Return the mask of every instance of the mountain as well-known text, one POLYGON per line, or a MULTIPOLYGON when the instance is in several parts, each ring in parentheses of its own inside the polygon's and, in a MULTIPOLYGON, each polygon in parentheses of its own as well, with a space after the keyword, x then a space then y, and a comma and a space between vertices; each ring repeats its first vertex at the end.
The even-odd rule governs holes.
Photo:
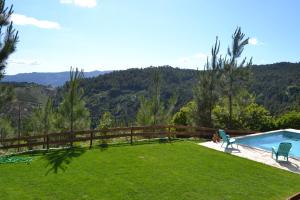
MULTIPOLYGON (((14 75, 6 75, 2 80, 2 82, 19 82, 36 83, 42 85, 46 85, 46 86, 50 85, 54 87, 60 86, 64 85, 65 82, 69 80, 69 72, 65 72, 43 73, 34 72, 32 73, 22 73, 14 75)), ((94 77, 111 72, 112 71, 93 71, 89 72, 84 72, 85 77, 94 77)))
MULTIPOLYGON (((85 92, 86 104, 91 113, 92 119, 92 124, 95 126, 103 112, 109 111, 113 114, 115 118, 114 120, 119 122, 121 121, 126 124, 129 124, 135 121, 135 116, 139 106, 139 98, 142 96, 150 97, 150 93, 149 91, 151 87, 153 78, 153 73, 156 68, 152 67, 141 69, 131 69, 120 71, 114 71, 111 73, 92 78, 87 78, 81 81, 81 85, 85 92)), ((193 93, 192 89, 197 79, 197 70, 173 68, 169 66, 159 67, 162 82, 161 87, 162 92, 161 96, 164 100, 168 99, 175 93, 178 97, 178 102, 176 106, 176 111, 181 106, 188 102, 192 97, 193 93)), ((62 92, 58 92, 59 95, 62 92)))
MULTIPOLYGON (((142 69, 131 69, 120 71, 113 71, 100 76, 83 79, 80 83, 85 92, 85 97, 86 105, 91 113, 93 128, 98 123, 101 116, 105 111, 109 111, 113 114, 115 122, 121 122, 129 125, 135 121, 135 117, 139 106, 139 98, 143 95, 147 97, 151 97, 150 89, 152 84, 153 72, 158 68, 150 67, 142 69)), ((255 65, 252 69, 253 79, 249 87, 249 91, 255 94, 257 103, 265 107, 275 116, 279 115, 288 110, 293 109, 300 109, 300 63, 285 63, 287 62, 264 65, 255 65)), ((173 68, 169 66, 163 66, 159 68, 162 81, 161 88, 161 96, 164 103, 175 93, 178 97, 178 101, 175 108, 176 111, 193 98, 193 88, 197 83, 198 71, 189 69, 185 69, 173 68)), ((62 93, 65 87, 52 88, 52 87, 26 83, 10 83, 15 89, 17 99, 23 103, 24 110, 28 115, 32 109, 33 105, 44 103, 48 96, 53 97, 56 105, 62 100, 62 93)), ((18 107, 14 106, 10 113, 16 115, 18 107)))
POLYGON ((253 82, 250 87, 249 90, 256 95, 256 99, 257 103, 262 105, 268 109, 273 115, 279 115, 287 110, 299 108, 300 110, 300 63, 281 62, 281 63, 270 64, 257 66, 253 66, 253 82))
POLYGON ((26 117, 31 115, 32 111, 37 107, 43 105, 47 102, 48 97, 55 98, 56 96, 56 88, 55 88, 48 86, 39 85, 34 83, 20 83, 12 82, 10 83, 0 83, 2 85, 12 88, 12 89, 14 93, 14 97, 13 101, 8 103, 8 104, 1 108, 0 116, 2 114, 4 114, 12 119, 12 120, 14 127, 17 127, 18 117, 19 111, 20 109, 20 114, 22 119, 26 118, 26 117))
MULTIPOLYGON (((133 122, 139 106, 139 97, 143 95, 150 97, 149 88, 151 88, 153 72, 156 68, 150 67, 143 69, 130 69, 122 71, 115 71, 111 73, 96 77, 83 79, 81 85, 84 89, 87 106, 91 112, 93 125, 95 125, 104 111, 110 111, 114 116, 116 121, 122 121, 128 123, 133 122)), ((284 62, 267 65, 255 65, 252 69, 253 79, 248 90, 255 95, 257 102, 265 107, 274 115, 278 115, 290 109, 299 108, 300 104, 300 63, 289 63, 284 62)), ((193 89, 197 81, 197 70, 173 68, 169 66, 159 67, 162 80, 162 99, 166 101, 172 94, 176 94, 179 98, 175 109, 177 110, 193 98, 193 89)))

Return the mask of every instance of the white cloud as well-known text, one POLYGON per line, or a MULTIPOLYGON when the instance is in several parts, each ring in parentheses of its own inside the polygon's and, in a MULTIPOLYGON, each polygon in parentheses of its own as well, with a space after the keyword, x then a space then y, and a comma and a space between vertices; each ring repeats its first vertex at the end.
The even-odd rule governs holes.
POLYGON ((258 38, 252 37, 254 38, 249 38, 248 42, 250 46, 251 45, 256 46, 265 44, 257 39, 258 38))
POLYGON ((13 60, 9 60, 8 63, 14 64, 25 65, 31 65, 31 66, 35 65, 39 65, 41 64, 40 61, 36 60, 32 60, 20 59, 11 59, 13 60))
POLYGON ((80 7, 84 7, 91 8, 96 7, 97 3, 97 1, 95 0, 60 0, 60 3, 63 4, 73 4, 80 7))
POLYGON ((250 45, 257 45, 258 43, 257 39, 255 38, 249 38, 249 41, 248 41, 250 45))
POLYGON ((73 3, 73 0, 60 0, 60 3, 63 4, 69 4, 73 3))
POLYGON ((31 17, 28 17, 24 15, 20 14, 12 14, 11 18, 11 22, 12 20, 14 24, 19 25, 30 25, 35 26, 39 28, 48 29, 60 29, 60 27, 59 23, 45 20, 39 20, 35 18, 31 17))

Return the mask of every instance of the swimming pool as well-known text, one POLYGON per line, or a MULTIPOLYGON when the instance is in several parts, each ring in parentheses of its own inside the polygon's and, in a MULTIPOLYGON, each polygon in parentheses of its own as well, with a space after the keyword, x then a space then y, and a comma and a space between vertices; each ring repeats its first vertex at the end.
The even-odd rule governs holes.
POLYGON ((272 151, 272 147, 273 147, 277 148, 281 142, 288 142, 292 143, 292 147, 290 153, 291 156, 295 157, 300 158, 300 131, 294 130, 296 131, 288 130, 281 130, 279 131, 275 131, 269 132, 253 135, 237 138, 237 143, 242 145, 246 145, 252 147, 258 148, 269 151, 272 151))

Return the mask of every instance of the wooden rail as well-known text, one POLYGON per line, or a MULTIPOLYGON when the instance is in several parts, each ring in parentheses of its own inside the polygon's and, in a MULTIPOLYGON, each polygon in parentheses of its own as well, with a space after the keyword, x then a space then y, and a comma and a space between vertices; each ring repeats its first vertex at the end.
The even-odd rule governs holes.
MULTIPOLYGON (((105 129, 89 130, 75 131, 72 133, 68 131, 66 132, 51 133, 47 134, 42 134, 31 136, 25 136, 14 138, 8 138, 0 140, 0 149, 23 148, 27 147, 28 149, 32 149, 34 147, 41 146, 48 149, 52 146, 61 146, 68 145, 73 142, 89 142, 91 148, 95 140, 99 140, 106 141, 112 139, 119 139, 123 138, 132 144, 136 140, 144 138, 160 138, 165 137, 169 138, 176 137, 189 137, 210 138, 217 130, 212 128, 200 127, 185 126, 171 125, 160 125, 158 126, 145 126, 121 127, 105 129)), ((226 130, 227 133, 233 136, 245 135, 254 133, 254 131, 226 130)))

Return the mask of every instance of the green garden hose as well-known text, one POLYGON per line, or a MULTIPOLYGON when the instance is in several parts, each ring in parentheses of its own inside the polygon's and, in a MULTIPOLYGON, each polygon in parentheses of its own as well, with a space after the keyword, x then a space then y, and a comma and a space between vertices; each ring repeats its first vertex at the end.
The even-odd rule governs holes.
POLYGON ((30 157, 25 157, 9 156, 1 156, 0 159, 0 164, 16 163, 25 163, 29 164, 32 160, 32 158, 30 157))

